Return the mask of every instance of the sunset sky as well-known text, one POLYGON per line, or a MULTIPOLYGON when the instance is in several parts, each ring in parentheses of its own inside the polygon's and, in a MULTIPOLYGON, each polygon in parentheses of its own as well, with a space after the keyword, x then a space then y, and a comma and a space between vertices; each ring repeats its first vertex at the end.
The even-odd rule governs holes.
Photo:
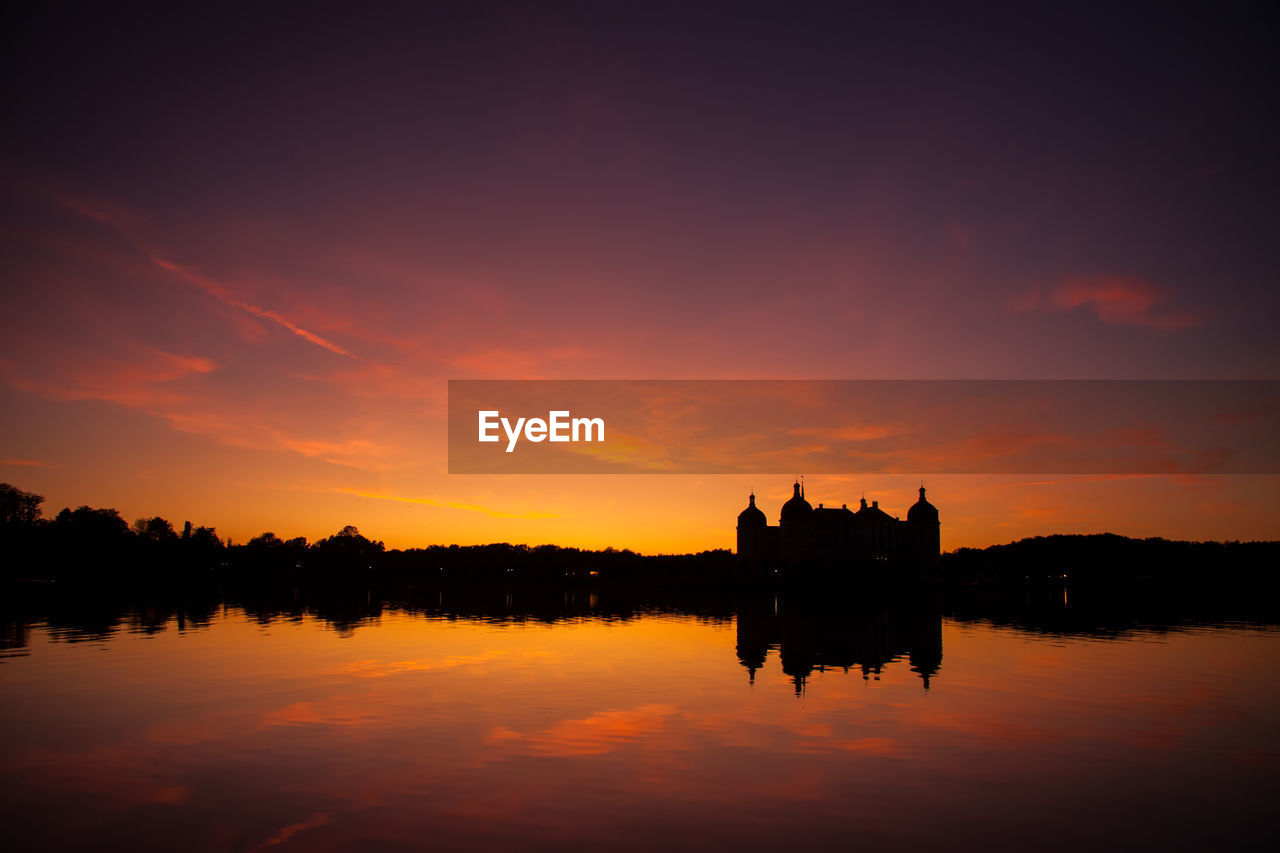
MULTIPOLYGON (((734 521, 752 487, 773 523, 796 471, 763 476, 465 476, 446 473, 446 380, 548 378, 633 379, 1272 379, 1280 377, 1277 202, 1280 180, 1279 12, 1266 6, 1060 8, 894 4, 892 10, 794 4, 454 3, 408 8, 115 8, 11 4, 6 13, 0 180, 3 310, 0 314, 0 480, 46 496, 45 515, 80 503, 213 526, 238 542, 264 531, 316 539, 350 523, 392 546, 502 541, 679 551, 732 546, 734 521)), ((903 515, 922 477, 941 512, 944 550, 1061 531, 1204 539, 1280 539, 1276 476, 913 476, 810 476, 810 500, 853 504, 862 494, 903 515)))

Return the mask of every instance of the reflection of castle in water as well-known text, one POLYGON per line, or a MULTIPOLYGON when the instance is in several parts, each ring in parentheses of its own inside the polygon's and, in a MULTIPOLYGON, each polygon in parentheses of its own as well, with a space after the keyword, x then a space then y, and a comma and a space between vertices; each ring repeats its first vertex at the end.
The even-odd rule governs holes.
POLYGON ((792 498, 782 506, 779 526, 769 526, 765 515, 755 504, 755 494, 750 495, 749 506, 739 514, 737 526, 737 552, 744 569, 751 573, 805 570, 839 571, 859 568, 904 567, 904 574, 926 575, 936 568, 940 554, 940 524, 938 510, 926 500, 924 486, 919 489, 919 500, 909 510, 905 521, 889 515, 874 500, 869 507, 864 497, 856 513, 843 504, 839 509, 819 505, 816 509, 806 501, 802 484, 796 481, 792 498))
POLYGON ((811 674, 815 671, 860 669, 864 680, 878 680, 885 665, 905 657, 912 672, 920 676, 927 691, 942 662, 941 612, 937 605, 919 602, 852 602, 841 597, 806 597, 757 589, 737 604, 737 657, 754 684, 756 671, 765 665, 770 649, 777 649, 783 673, 791 678, 797 695, 801 695, 811 674))

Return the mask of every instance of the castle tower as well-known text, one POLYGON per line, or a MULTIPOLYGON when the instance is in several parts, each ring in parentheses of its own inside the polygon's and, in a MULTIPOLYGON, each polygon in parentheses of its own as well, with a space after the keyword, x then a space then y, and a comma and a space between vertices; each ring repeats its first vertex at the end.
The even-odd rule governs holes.
POLYGON ((909 509, 907 516, 908 537, 912 558, 922 563, 936 563, 940 558, 940 522, 938 510, 926 500, 923 484, 919 490, 919 501, 909 509))
POLYGON ((765 515, 755 504, 755 496, 752 492, 749 496, 749 505, 739 514, 737 522, 737 553, 745 563, 755 566, 761 564, 767 556, 767 520, 765 515))
POLYGON ((811 550, 813 508, 804 497, 802 484, 797 480, 793 487, 793 496, 781 507, 780 520, 780 534, 781 554, 786 562, 797 565, 807 565, 811 550))

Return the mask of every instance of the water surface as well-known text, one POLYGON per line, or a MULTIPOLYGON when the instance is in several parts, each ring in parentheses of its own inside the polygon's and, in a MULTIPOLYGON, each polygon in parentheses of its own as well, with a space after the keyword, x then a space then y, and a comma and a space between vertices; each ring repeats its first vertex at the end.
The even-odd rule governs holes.
POLYGON ((5 790, 0 813, 7 849, 279 850, 520 848, 681 849, 911 848, 971 849, 1268 847, 1275 843, 1280 691, 1280 634, 1272 627, 1229 623, 1127 628, 1108 632, 1045 631, 931 610, 853 605, 804 609, 768 593, 716 608, 655 608, 593 615, 593 598, 560 617, 470 616, 428 608, 388 608, 342 620, 305 611, 282 617, 228 605, 196 616, 130 609, 121 620, 39 619, 8 626, 0 676, 5 790))

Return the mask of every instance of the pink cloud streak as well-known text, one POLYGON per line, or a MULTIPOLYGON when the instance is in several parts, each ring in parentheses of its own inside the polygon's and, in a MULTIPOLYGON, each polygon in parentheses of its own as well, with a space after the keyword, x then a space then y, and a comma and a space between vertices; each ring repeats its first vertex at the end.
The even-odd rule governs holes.
POLYGON ((1159 310, 1168 299, 1164 290, 1145 278, 1128 275, 1102 274, 1102 275, 1068 277, 1047 293, 1038 285, 1012 299, 1008 307, 1015 312, 1040 311, 1070 312, 1083 307, 1091 310, 1102 323, 1110 325, 1144 326, 1164 330, 1179 330, 1200 324, 1204 320, 1190 312, 1159 310))

